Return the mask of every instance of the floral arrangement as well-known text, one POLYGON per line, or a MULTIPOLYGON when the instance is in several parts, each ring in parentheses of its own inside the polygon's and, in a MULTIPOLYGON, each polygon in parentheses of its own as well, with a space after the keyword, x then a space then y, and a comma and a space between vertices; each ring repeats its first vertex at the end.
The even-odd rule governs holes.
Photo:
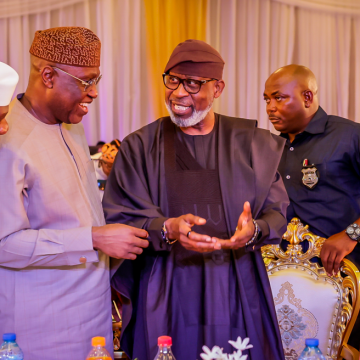
POLYGON ((229 340, 229 342, 236 350, 233 354, 229 354, 223 353, 223 349, 218 346, 214 346, 211 351, 206 345, 202 347, 204 353, 199 354, 203 360, 246 360, 249 355, 242 355, 243 351, 248 349, 253 348, 253 345, 249 344, 250 339, 246 338, 242 341, 241 337, 238 337, 236 341, 229 340))

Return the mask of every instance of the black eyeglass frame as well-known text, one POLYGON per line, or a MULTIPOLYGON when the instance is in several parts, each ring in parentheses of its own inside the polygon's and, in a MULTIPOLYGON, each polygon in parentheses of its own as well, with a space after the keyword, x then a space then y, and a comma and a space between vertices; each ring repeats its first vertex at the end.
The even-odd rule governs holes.
POLYGON ((190 94, 196 94, 200 92, 201 88, 201 86, 209 82, 214 81, 218 81, 218 79, 201 80, 197 80, 190 78, 188 78, 182 79, 174 75, 170 75, 169 73, 164 73, 162 74, 163 80, 163 84, 164 82, 165 87, 171 90, 177 90, 181 83, 182 84, 185 90, 190 94), (166 85, 165 80, 165 76, 171 76, 179 80, 178 86, 175 88, 171 88, 166 85), (196 92, 192 92, 187 89, 185 85, 186 84, 185 81, 188 80, 189 80, 199 83, 199 90, 196 92))

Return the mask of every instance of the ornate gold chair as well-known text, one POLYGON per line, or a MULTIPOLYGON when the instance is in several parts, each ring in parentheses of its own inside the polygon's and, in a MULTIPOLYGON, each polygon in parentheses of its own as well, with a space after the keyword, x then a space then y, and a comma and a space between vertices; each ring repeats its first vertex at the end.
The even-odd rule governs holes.
POLYGON ((304 226, 296 217, 289 224, 283 238, 290 243, 285 253, 279 246, 267 245, 262 248, 262 254, 269 277, 282 339, 286 360, 297 360, 305 345, 305 339, 314 337, 319 339, 321 351, 327 359, 359 360, 359 352, 347 343, 354 324, 359 312, 360 302, 359 292, 360 288, 360 273, 353 263, 346 259, 342 261, 340 273, 335 276, 328 277, 324 268, 315 263, 309 262, 312 258, 319 257, 321 248, 326 239, 315 235, 308 230, 308 225, 304 226), (304 239, 308 241, 309 249, 304 253, 300 244, 304 239))
MULTIPOLYGON (((128 360, 128 358, 125 353, 125 352, 120 349, 120 340, 122 325, 122 319, 116 300, 113 300, 112 303, 114 312, 112 316, 113 341, 114 357, 114 359, 126 359, 128 360)), ((111 292, 115 293, 115 289, 111 292)))

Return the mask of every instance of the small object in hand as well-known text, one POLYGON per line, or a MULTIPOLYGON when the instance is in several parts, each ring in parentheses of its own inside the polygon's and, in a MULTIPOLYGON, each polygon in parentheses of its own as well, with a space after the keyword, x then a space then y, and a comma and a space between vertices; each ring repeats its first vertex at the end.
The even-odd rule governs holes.
POLYGON ((191 232, 191 229, 187 234, 188 239, 191 232))

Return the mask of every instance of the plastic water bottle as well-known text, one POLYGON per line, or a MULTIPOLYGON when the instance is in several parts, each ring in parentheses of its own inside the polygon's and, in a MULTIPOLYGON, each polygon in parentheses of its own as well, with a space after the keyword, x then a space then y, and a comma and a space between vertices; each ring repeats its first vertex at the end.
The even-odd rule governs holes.
POLYGON ((106 343, 106 341, 104 337, 93 337, 92 340, 92 347, 93 347, 86 358, 86 360, 112 360, 112 359, 105 347, 106 343))
POLYGON ((156 356, 154 360, 175 360, 175 358, 173 354, 171 349, 172 343, 172 338, 169 336, 162 336, 158 338, 158 351, 156 356))
POLYGON ((298 360, 326 360, 326 359, 322 354, 322 353, 318 347, 319 343, 319 339, 309 338, 305 340, 305 344, 306 346, 304 350, 302 352, 298 360))
POLYGON ((16 342, 16 334, 14 333, 6 333, 4 334, 3 335, 3 342, 0 348, 0 360, 23 360, 24 356, 22 351, 16 342))

